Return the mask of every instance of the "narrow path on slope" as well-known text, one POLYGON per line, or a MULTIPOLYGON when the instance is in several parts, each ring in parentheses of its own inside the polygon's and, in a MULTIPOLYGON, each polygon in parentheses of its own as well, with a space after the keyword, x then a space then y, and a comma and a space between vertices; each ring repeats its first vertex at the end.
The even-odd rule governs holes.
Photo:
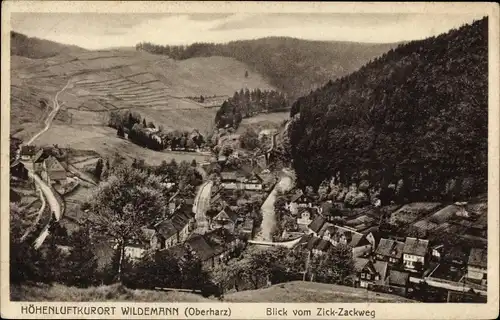
POLYGON ((68 88, 71 82, 71 78, 67 83, 61 90, 57 92, 53 100, 53 109, 52 111, 47 118, 45 122, 45 127, 39 132, 32 137, 26 144, 27 145, 28 145, 32 144, 35 140, 49 129, 52 122, 60 108, 60 106, 58 102, 58 97, 60 93, 61 93, 68 88))
MULTIPOLYGON (((38 175, 31 171, 28 166, 29 174, 33 179, 35 183, 39 188, 43 194, 51 210, 51 216, 52 212, 57 222, 61 217, 61 206, 52 190, 38 175)), ((61 90, 57 92, 53 100, 53 109, 47 118, 45 122, 45 127, 39 132, 32 137, 25 145, 31 145, 35 140, 49 129, 56 115, 60 108, 58 100, 58 95, 68 88, 71 83, 71 78, 61 90)), ((39 236, 35 241, 35 248, 39 248, 43 243, 45 239, 49 233, 49 224, 47 224, 39 236)))

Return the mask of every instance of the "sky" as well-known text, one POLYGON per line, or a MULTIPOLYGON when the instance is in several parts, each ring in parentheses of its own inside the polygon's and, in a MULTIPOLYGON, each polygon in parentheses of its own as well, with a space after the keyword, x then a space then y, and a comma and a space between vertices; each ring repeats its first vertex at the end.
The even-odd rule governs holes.
POLYGON ((255 13, 248 14, 236 13, 165 14, 161 13, 33 13, 11 13, 11 29, 30 36, 79 46, 88 49, 102 49, 114 47, 129 47, 141 42, 150 42, 163 45, 190 44, 196 42, 207 42, 224 43, 229 41, 253 39, 272 36, 286 36, 310 40, 367 42, 374 43, 388 43, 421 39, 440 34, 483 17, 476 14, 428 14, 354 13, 255 13))

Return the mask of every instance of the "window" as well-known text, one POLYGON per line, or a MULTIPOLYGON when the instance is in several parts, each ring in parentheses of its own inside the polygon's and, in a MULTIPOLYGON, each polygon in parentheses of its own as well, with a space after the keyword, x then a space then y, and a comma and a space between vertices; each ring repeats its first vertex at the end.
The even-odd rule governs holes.
POLYGON ((366 274, 366 279, 370 280, 371 279, 371 275, 370 274, 366 274))
POLYGON ((361 278, 364 279, 365 279, 365 273, 361 273, 361 278))

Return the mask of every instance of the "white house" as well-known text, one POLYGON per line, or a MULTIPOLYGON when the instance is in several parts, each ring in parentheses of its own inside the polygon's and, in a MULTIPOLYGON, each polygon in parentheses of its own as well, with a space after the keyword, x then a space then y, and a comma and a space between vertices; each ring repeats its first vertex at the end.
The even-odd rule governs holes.
POLYGON ((472 248, 470 252, 467 268, 467 278, 474 281, 479 282, 483 285, 487 285, 487 251, 484 249, 472 248))
POLYGON ((417 238, 407 237, 405 243, 403 250, 403 259, 404 269, 411 271, 421 271, 425 265, 428 252, 429 241, 417 238))

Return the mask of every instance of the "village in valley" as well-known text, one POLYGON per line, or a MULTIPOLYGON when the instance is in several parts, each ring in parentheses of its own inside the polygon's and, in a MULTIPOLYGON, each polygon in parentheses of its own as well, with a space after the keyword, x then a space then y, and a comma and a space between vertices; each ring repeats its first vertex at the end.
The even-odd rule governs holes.
POLYGON ((440 33, 427 35, 425 39, 391 43, 317 41, 275 37, 218 44, 165 45, 140 42, 133 47, 92 50, 11 32, 10 233, 10 277, 11 301, 66 300, 78 296, 79 301, 185 301, 276 302, 451 302, 487 303, 488 279, 488 140, 487 41, 488 17, 440 33))
MULTIPOLYGON (((258 137, 266 147, 249 152, 241 148, 240 135, 223 133, 220 140, 230 144, 214 147, 220 154, 212 153, 204 163, 190 163, 196 173, 200 172, 197 189, 186 193, 173 181, 162 181, 169 193, 166 214, 141 227, 142 236, 127 243, 123 248, 124 257, 133 262, 152 252, 160 252, 182 259, 187 254, 193 254, 200 259, 204 269, 213 270, 241 257, 248 250, 265 250, 276 246, 303 253, 306 261, 301 276, 305 281, 314 281, 314 274, 307 262, 316 257, 321 257, 337 246, 349 248, 355 266, 341 284, 378 292, 383 292, 423 301, 482 301, 486 299, 487 272, 486 235, 487 208, 485 198, 477 198, 470 202, 441 203, 437 202, 388 203, 380 193, 374 193, 367 180, 347 187, 335 182, 335 178, 322 184, 317 192, 295 188, 293 169, 285 167, 278 161, 274 146, 278 132, 274 130, 263 130, 258 137)), ((36 220, 33 225, 40 228, 45 222, 51 231, 64 213, 66 199, 77 188, 94 188, 100 179, 95 174, 97 165, 100 177, 110 165, 109 159, 104 161, 93 153, 73 155, 74 151, 56 146, 40 148, 33 146, 21 146, 17 159, 11 163, 11 177, 13 183, 21 188, 34 181, 41 185, 46 185, 59 204, 58 212, 52 211, 49 219, 36 220), (83 167, 67 159, 75 159, 88 165, 83 167)), ((39 247, 49 233, 45 227, 36 242, 39 247)), ((402 186, 389 185, 393 199, 402 186)), ((144 163, 134 160, 132 167, 145 169, 144 163)), ((41 216, 45 215, 52 206, 46 205, 41 216)), ((66 252, 72 249, 64 245, 57 245, 66 252)), ((110 243, 113 250, 119 250, 118 245, 110 243)), ((184 152, 207 152, 199 149, 184 152)), ((220 132, 231 131, 220 128, 220 132)))

